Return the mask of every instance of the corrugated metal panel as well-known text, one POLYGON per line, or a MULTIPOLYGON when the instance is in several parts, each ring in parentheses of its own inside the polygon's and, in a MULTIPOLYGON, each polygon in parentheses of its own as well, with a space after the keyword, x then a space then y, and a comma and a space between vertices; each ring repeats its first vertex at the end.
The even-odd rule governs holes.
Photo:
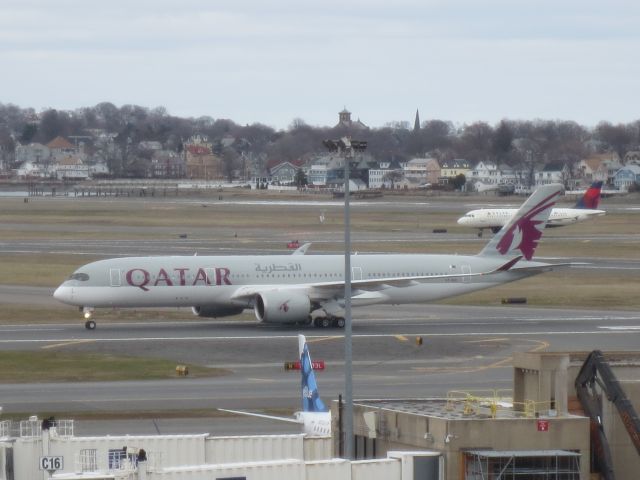
POLYGON ((206 463, 212 464, 266 461, 286 459, 298 459, 302 461, 304 457, 303 435, 268 435, 266 436, 211 437, 206 439, 206 463))
POLYGON ((341 459, 334 459, 318 462, 306 462, 306 480, 325 480, 329 479, 334 480, 351 480, 351 465, 347 460, 341 459))
MULTIPOLYGON (((49 455, 62 455, 65 459, 63 472, 74 472, 76 459, 81 450, 88 449, 96 449, 97 470, 106 471, 109 466, 108 462, 109 450, 117 450, 126 447, 134 449, 144 449, 149 456, 153 455, 161 458, 160 462, 163 467, 186 465, 197 465, 206 463, 205 452, 205 445, 206 435, 173 435, 169 436, 116 436, 92 437, 51 438, 49 455)), ((32 461, 37 464, 37 455, 32 461)))
POLYGON ((210 480, 214 478, 237 477, 246 477, 249 479, 272 480, 305 480, 305 466, 303 462, 295 460, 284 460, 277 462, 258 462, 243 464, 211 465, 204 465, 184 468, 176 467, 157 472, 148 472, 147 477, 148 480, 210 480))
POLYGON ((331 437, 305 437, 303 442, 304 452, 304 461, 312 461, 327 460, 332 458, 332 452, 333 446, 331 437))
POLYGON ((380 459, 378 460, 373 460, 355 461, 351 462, 351 480, 401 480, 401 464, 400 460, 394 459, 380 459))
POLYGON ((18 438, 14 444, 14 480, 30 480, 42 478, 42 473, 39 469, 38 461, 41 454, 41 441, 38 439, 26 439, 18 438))

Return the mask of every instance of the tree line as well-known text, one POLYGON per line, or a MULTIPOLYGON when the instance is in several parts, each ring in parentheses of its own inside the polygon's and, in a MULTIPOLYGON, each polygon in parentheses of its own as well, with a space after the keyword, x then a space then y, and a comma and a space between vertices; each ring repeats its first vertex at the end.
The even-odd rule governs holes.
POLYGON ((214 146, 215 152, 231 164, 241 159, 251 158, 266 166, 286 161, 298 164, 311 156, 324 152, 323 140, 348 135, 367 142, 367 152, 378 161, 404 161, 417 157, 431 156, 440 160, 465 159, 472 163, 482 161, 519 167, 534 165, 539 168, 551 162, 567 164, 571 168, 580 160, 594 153, 616 152, 622 159, 626 152, 640 149, 640 120, 629 123, 614 124, 604 121, 590 129, 573 121, 557 120, 503 120, 493 125, 481 121, 460 125, 437 119, 425 120, 417 130, 407 121, 387 123, 384 127, 352 130, 345 126, 327 127, 310 126, 302 118, 295 119, 285 130, 277 130, 264 124, 238 125, 232 120, 209 117, 185 118, 170 115, 163 106, 151 109, 135 105, 116 106, 108 101, 92 106, 69 111, 50 109, 37 113, 33 109, 0 103, 0 150, 6 162, 11 159, 17 145, 35 142, 45 144, 57 137, 82 137, 89 154, 100 154, 112 163, 114 174, 136 175, 131 169, 145 159, 143 153, 135 151, 135 146, 144 141, 158 141, 167 150, 181 152, 185 141, 195 134, 205 135, 214 146), (110 153, 105 145, 101 145, 96 132, 108 133, 112 148, 118 151, 110 153))

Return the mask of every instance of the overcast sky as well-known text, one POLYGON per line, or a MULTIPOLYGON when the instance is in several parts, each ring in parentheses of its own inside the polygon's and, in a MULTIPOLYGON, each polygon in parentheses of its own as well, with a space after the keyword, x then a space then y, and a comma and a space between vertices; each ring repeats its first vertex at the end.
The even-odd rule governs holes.
POLYGON ((437 118, 460 124, 483 120, 493 124, 502 119, 569 119, 591 127, 600 121, 629 122, 640 118, 640 1, 529 0, 271 0, 1 0, 0 5, 0 103, 12 103, 21 107, 73 109, 108 101, 118 105, 135 104, 151 108, 162 106, 176 116, 226 118, 241 124, 262 123, 278 129, 287 128, 296 117, 314 126, 333 126, 337 121, 337 112, 345 107, 370 127, 380 127, 390 121, 412 121, 418 108, 422 120, 437 118))

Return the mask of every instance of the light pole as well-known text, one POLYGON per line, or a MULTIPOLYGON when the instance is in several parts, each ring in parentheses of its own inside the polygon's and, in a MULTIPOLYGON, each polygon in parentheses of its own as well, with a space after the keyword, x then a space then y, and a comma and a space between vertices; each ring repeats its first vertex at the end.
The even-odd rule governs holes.
POLYGON ((336 141, 326 139, 323 143, 329 151, 340 153, 344 160, 344 254, 345 272, 344 297, 345 325, 344 329, 345 337, 345 351, 344 355, 345 367, 345 378, 343 419, 344 431, 344 458, 353 459, 353 403, 352 380, 352 329, 351 306, 351 262, 350 217, 350 190, 349 186, 350 176, 350 163, 356 152, 361 152, 366 149, 367 143, 363 141, 355 141, 345 136, 336 141))

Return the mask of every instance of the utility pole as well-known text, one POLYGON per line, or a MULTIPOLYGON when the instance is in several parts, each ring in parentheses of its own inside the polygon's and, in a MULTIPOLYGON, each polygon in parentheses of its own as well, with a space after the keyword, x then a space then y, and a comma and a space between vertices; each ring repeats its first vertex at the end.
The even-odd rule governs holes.
POLYGON ((354 459, 353 410, 352 371, 352 327, 351 304, 351 257, 350 222, 350 164, 356 153, 366 150, 367 142, 351 140, 348 136, 337 140, 325 140, 323 143, 330 152, 338 152, 344 159, 344 250, 345 273, 344 296, 345 324, 344 330, 345 338, 345 349, 344 358, 345 364, 344 417, 342 423, 344 427, 344 457, 348 459, 354 459))

